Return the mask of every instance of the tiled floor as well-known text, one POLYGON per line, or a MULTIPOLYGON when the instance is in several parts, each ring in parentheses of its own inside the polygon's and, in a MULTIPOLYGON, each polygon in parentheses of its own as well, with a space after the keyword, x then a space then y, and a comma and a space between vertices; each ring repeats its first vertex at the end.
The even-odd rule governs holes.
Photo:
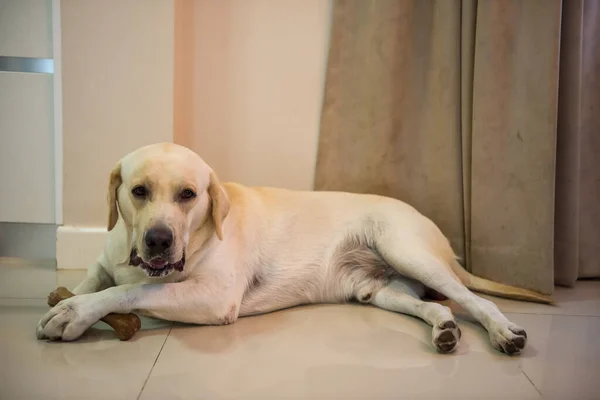
POLYGON ((47 308, 45 296, 59 284, 72 288, 82 275, 80 271, 55 273, 51 267, 0 265, 0 399, 217 399, 221 398, 238 399, 347 399, 421 398, 442 399, 600 399, 600 282, 580 282, 575 290, 557 289, 559 306, 551 307, 494 299, 510 319, 527 329, 531 342, 521 357, 509 358, 492 349, 483 328, 463 318, 464 313, 453 305, 464 335, 457 353, 439 356, 429 345, 431 329, 419 320, 365 306, 354 305, 301 307, 257 317, 241 319, 233 325, 221 327, 178 326, 146 319, 142 330, 129 342, 119 342, 101 322, 75 343, 54 343, 35 340, 35 325, 47 308))

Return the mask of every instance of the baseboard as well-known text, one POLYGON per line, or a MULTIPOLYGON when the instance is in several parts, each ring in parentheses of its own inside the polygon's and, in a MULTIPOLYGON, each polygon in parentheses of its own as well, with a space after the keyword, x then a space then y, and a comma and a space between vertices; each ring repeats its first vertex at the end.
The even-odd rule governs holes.
POLYGON ((55 224, 19 223, 12 223, 0 222, 0 257, 14 258, 24 260, 33 260, 37 261, 44 260, 50 260, 54 261, 56 257, 56 236, 57 228, 55 224))
POLYGON ((57 230, 56 251, 57 269, 84 269, 98 258, 104 247, 107 231, 105 228, 95 228, 64 226, 60 226, 57 230))

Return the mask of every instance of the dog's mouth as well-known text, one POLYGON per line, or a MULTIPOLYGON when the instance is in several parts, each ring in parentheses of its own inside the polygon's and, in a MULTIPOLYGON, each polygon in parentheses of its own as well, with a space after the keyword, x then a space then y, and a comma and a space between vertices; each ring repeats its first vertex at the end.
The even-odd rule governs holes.
POLYGON ((135 248, 133 248, 130 255, 129 265, 141 267, 150 277, 160 277, 165 276, 174 270, 182 272, 185 264, 185 251, 183 254, 181 259, 174 263, 170 263, 167 258, 158 256, 148 261, 144 261, 135 248))

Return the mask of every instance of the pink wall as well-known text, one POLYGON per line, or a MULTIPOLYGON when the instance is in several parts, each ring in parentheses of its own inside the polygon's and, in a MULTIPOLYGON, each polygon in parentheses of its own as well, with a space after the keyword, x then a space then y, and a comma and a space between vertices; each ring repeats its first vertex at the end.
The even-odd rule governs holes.
POLYGON ((216 170, 223 180, 234 180, 250 185, 267 185, 301 189, 312 189, 324 84, 330 20, 330 0, 177 0, 175 8, 175 107, 174 118, 175 140, 194 149, 216 170))

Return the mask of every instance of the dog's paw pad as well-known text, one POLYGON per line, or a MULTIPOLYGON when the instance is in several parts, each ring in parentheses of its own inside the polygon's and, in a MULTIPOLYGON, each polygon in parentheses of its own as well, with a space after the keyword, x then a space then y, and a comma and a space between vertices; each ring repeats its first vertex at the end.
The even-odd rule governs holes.
POLYGON ((521 328, 509 328, 513 334, 520 336, 526 339, 527 339, 527 334, 525 330, 521 328))
POLYGON ((455 322, 451 320, 447 321, 446 321, 440 324, 439 327, 442 329, 453 329, 457 328, 457 326, 455 322))
POLYGON ((526 345, 527 341, 527 334, 525 330, 519 327, 511 326, 506 330, 497 332, 493 341, 494 347, 498 350, 508 355, 519 355, 526 345))
POLYGON ((450 320, 451 321, 445 321, 434 328, 433 333, 433 343, 437 350, 442 353, 448 353, 452 352, 456 349, 460 339, 461 335, 460 329, 458 327, 455 322, 450 320))

